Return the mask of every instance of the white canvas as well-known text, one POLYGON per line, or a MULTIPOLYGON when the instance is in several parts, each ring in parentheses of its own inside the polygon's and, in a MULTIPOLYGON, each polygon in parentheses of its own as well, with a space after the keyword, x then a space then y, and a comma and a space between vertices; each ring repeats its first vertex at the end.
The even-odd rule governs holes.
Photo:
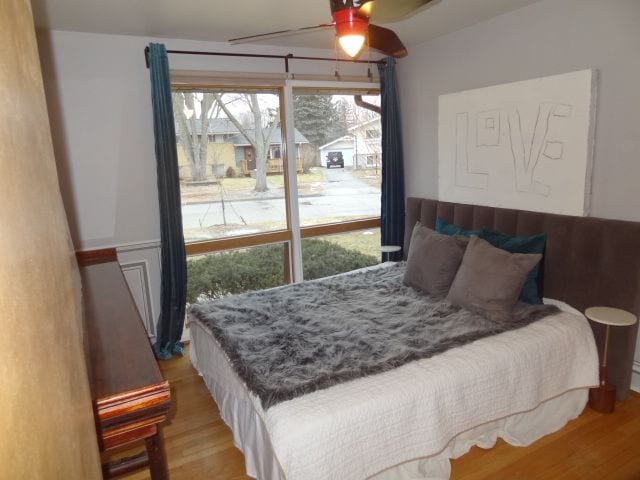
POLYGON ((592 69, 439 96, 439 200, 572 215, 587 215, 589 211, 590 183, 596 108, 596 73, 592 69))

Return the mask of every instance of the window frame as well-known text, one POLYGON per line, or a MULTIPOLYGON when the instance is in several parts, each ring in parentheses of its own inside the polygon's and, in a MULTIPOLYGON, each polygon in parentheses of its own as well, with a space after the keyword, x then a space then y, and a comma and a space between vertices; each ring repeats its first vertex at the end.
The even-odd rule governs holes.
POLYGON ((378 82, 321 81, 272 78, 261 79, 254 74, 231 79, 227 77, 223 80, 214 74, 209 77, 205 75, 199 75, 191 79, 182 74, 177 81, 172 81, 171 90, 217 90, 222 92, 241 91, 277 92, 280 104, 280 119, 282 139, 280 151, 284 167, 284 177, 286 229, 207 240, 185 241, 185 248, 187 256, 197 255, 262 245, 281 243, 286 247, 283 256, 286 283, 297 283, 303 281, 302 260, 302 239, 371 229, 380 227, 380 216, 355 220, 308 226, 301 226, 299 214, 296 162, 297 152, 294 135, 293 104, 294 89, 319 94, 357 94, 364 95, 379 94, 380 87, 378 82), (290 157, 289 152, 294 152, 290 157))

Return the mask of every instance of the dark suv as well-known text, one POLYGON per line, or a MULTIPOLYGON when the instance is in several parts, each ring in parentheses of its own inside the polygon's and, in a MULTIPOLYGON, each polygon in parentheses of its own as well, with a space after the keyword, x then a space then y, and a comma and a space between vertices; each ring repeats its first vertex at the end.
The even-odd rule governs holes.
POLYGON ((344 161, 343 157, 342 152, 329 152, 327 155, 326 163, 326 167, 329 168, 332 166, 339 166, 344 169, 344 161))

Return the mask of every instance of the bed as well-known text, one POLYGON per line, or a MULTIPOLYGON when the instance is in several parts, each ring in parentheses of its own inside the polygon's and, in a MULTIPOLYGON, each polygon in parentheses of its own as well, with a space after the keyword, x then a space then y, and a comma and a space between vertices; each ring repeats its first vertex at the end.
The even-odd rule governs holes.
MULTIPOLYGON (((279 480, 338 479, 449 479, 450 460, 463 454, 474 445, 490 448, 499 436, 514 445, 526 445, 556 430, 580 414, 586 404, 588 388, 597 383, 597 354, 591 329, 586 319, 568 303, 585 308, 570 285, 561 285, 574 274, 565 270, 570 262, 578 262, 584 271, 590 262, 575 258, 576 251, 586 253, 580 239, 592 243, 594 233, 621 229, 640 238, 640 229, 636 224, 440 203, 432 200, 409 198, 407 202, 407 232, 418 219, 425 225, 434 225, 437 216, 468 228, 487 226, 515 234, 547 233, 549 237, 544 264, 544 292, 561 311, 526 326, 476 340, 464 346, 385 371, 322 389, 267 407, 233 369, 227 355, 206 323, 196 317, 191 317, 191 359, 218 404, 222 418, 231 427, 236 445, 245 453, 247 473, 254 478, 279 480), (592 237, 573 236, 587 228, 592 237), (572 238, 571 246, 555 244, 572 238)), ((619 379, 630 373, 634 330, 614 339, 617 363, 612 365, 612 376, 619 379)), ((604 241, 601 262, 615 264, 621 246, 604 241)), ((586 305, 598 303, 633 308, 618 297, 618 303, 606 302, 597 294, 586 305)), ((637 290, 630 289, 629 302, 636 302, 637 290)), ((625 396, 625 383, 620 383, 619 396, 625 396)))

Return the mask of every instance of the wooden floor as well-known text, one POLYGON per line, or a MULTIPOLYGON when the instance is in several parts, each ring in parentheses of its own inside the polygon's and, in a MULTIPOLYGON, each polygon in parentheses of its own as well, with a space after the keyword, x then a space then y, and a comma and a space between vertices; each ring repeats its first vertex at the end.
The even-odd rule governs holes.
MULTIPOLYGON (((475 447, 467 454, 452 462, 452 480, 640 480, 640 395, 633 392, 628 399, 617 405, 614 414, 599 414, 587 408, 583 414, 560 431, 544 438, 526 448, 511 447, 501 440, 490 451, 475 447)), ((172 480, 201 479, 230 480, 249 479, 244 473, 244 460, 242 454, 234 447, 231 433, 219 416, 217 408, 203 382, 189 363, 188 357, 161 362, 161 369, 171 385, 173 405, 169 423, 164 428, 165 447, 172 480)), ((149 474, 145 470, 122 478, 133 480, 149 479, 149 474)))

